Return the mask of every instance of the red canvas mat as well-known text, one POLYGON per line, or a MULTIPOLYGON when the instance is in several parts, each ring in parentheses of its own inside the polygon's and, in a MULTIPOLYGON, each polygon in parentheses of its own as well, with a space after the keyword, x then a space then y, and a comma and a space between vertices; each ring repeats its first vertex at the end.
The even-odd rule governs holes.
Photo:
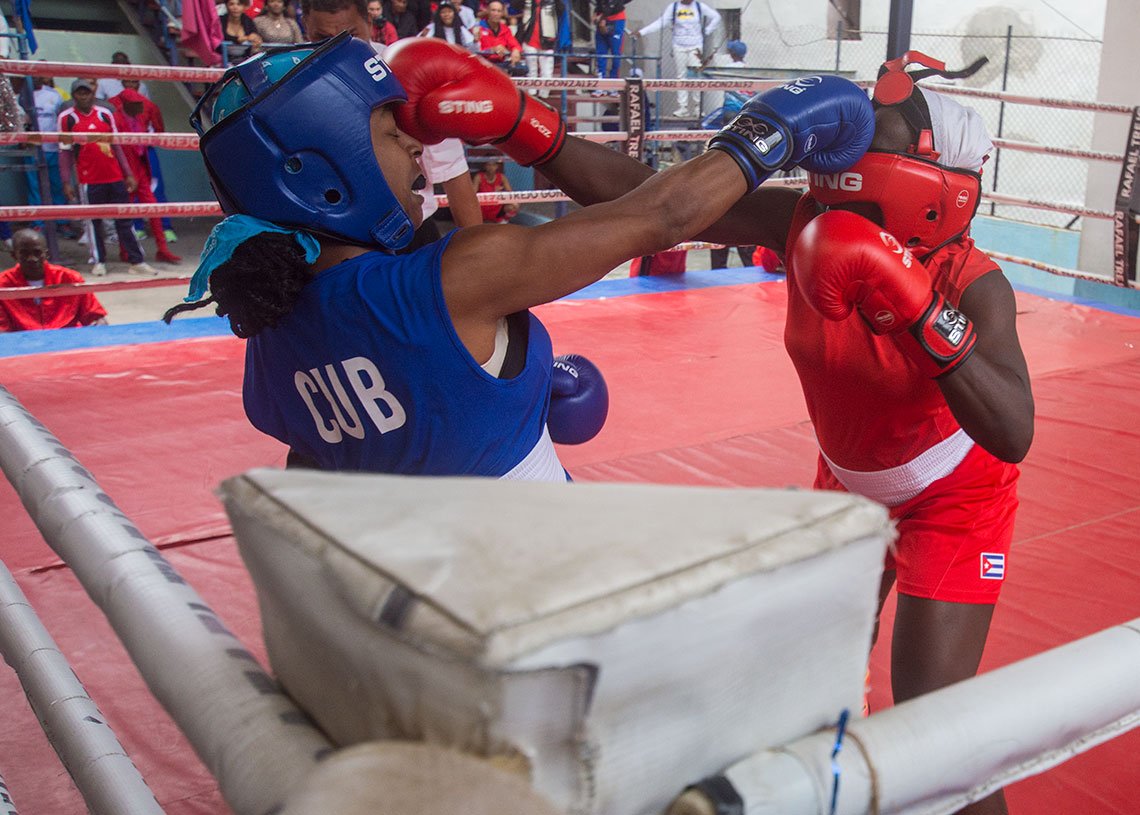
MULTIPOLYGON (((814 473, 815 446, 796 378, 782 346, 785 290, 780 282, 559 302, 537 310, 554 337, 556 353, 582 352, 602 367, 611 391, 611 417, 602 433, 587 445, 560 450, 576 480, 743 486, 808 486, 814 473)), ((1140 381, 1140 319, 1019 293, 1019 328, 1031 369, 1037 404, 1037 439, 1022 468, 1021 507, 1004 596, 998 607, 983 671, 1140 616, 1140 497, 1140 432, 1136 428, 1136 395, 1140 381)), ((263 655, 256 604, 213 490, 222 479, 253 467, 283 465, 284 449, 248 427, 240 405, 242 342, 232 338, 207 338, 0 358, 0 380, 86 464, 106 490, 260 659, 263 655)), ((0 485, 0 509, 6 519, 2 556, 166 809, 172 815, 226 812, 210 776, 149 693, 98 611, 38 535, 8 484, 0 485)), ((1140 736, 1134 732, 1007 791, 1013 813, 1133 813, 1140 736)), ((83 813, 83 804, 47 743, 11 670, 0 671, 6 725, 0 730, 0 771, 23 815, 83 813)), ((882 641, 872 657, 874 708, 888 705, 887 652, 882 641)))

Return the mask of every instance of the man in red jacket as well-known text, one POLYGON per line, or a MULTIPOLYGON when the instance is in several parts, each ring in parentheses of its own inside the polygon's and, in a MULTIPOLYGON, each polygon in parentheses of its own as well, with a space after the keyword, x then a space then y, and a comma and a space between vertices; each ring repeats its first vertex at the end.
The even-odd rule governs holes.
MULTIPOLYGON (((136 87, 131 87, 132 80, 124 80, 124 91, 108 100, 115 109, 114 119, 117 129, 121 132, 145 133, 165 131, 163 119, 158 106, 141 94, 136 87)), ((121 149, 136 180, 136 187, 131 196, 131 203, 158 203, 151 184, 152 172, 148 148, 144 146, 124 145, 121 149)), ((177 264, 182 259, 170 251, 160 217, 151 217, 149 223, 156 245, 155 261, 177 264)))
MULTIPOLYGON (((106 312, 94 295, 88 293, 53 297, 0 300, 0 332, 9 332, 106 324, 106 312)), ((0 272, 0 288, 12 288, 80 283, 85 279, 76 271, 46 262, 46 243, 41 234, 31 229, 23 229, 14 234, 12 253, 18 265, 0 272)))

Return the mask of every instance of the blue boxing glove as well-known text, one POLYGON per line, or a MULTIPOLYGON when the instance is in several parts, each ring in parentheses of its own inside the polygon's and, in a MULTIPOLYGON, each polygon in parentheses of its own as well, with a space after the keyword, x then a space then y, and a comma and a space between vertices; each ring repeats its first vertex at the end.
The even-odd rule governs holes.
POLYGON ((809 172, 827 174, 846 169, 860 159, 870 145, 874 133, 875 121, 872 104, 865 91, 850 81, 839 76, 824 75, 803 77, 753 97, 733 120, 709 140, 709 148, 722 150, 734 158, 744 173, 751 192, 777 170, 799 165, 809 172))
POLYGON ((600 371, 593 363, 579 355, 572 354, 555 357, 553 363, 551 396, 547 424, 551 439, 559 444, 580 444, 593 438, 602 429, 608 413, 608 389, 600 371))

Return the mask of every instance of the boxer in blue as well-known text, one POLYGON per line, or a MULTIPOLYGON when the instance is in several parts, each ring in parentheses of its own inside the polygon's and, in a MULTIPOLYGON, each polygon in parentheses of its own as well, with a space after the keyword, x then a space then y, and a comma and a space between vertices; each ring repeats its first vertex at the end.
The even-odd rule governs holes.
POLYGON ((554 361, 549 335, 529 308, 564 296, 600 278, 629 258, 664 250, 706 228, 772 172, 797 163, 829 173, 857 161, 870 142, 874 115, 865 93, 841 77, 825 77, 811 87, 770 91, 752 102, 751 112, 716 135, 707 154, 665 172, 620 200, 579 211, 542 226, 487 225, 460 229, 410 254, 396 255, 418 226, 423 178, 416 160, 423 146, 394 116, 401 108, 414 119, 477 117, 490 128, 487 138, 523 164, 559 162, 568 137, 557 112, 515 88, 507 77, 480 59, 441 41, 419 39, 414 58, 423 71, 416 81, 447 85, 458 65, 466 91, 478 87, 479 103, 438 101, 408 106, 404 88, 367 43, 345 36, 262 55, 233 68, 203 96, 192 118, 216 195, 228 215, 208 240, 187 301, 166 314, 214 303, 238 336, 247 338, 244 405, 252 425, 289 445, 293 458, 327 470, 565 480, 551 437, 581 442, 600 426, 605 384, 584 360, 554 361))

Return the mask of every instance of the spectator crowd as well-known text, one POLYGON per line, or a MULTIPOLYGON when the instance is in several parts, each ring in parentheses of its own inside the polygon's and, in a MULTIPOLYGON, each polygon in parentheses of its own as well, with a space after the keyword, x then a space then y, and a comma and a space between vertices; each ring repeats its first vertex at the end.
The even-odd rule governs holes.
MULTIPOLYGON (((386 46, 406 37, 436 37, 478 53, 517 76, 554 76, 555 48, 569 46, 569 17, 563 0, 417 0, 353 0, 367 12, 373 41, 386 46)), ((228 0, 217 6, 221 41, 217 48, 224 63, 232 63, 264 50, 305 41, 307 35, 304 25, 306 3, 295 0, 228 0)), ((209 64, 215 60, 207 40, 203 61, 209 64)), ((620 41, 615 52, 612 38, 606 40, 607 53, 620 53, 620 41)), ((597 0, 608 9, 616 3, 620 10, 621 0, 597 0)), ((317 8, 327 5, 315 0, 317 8)))

